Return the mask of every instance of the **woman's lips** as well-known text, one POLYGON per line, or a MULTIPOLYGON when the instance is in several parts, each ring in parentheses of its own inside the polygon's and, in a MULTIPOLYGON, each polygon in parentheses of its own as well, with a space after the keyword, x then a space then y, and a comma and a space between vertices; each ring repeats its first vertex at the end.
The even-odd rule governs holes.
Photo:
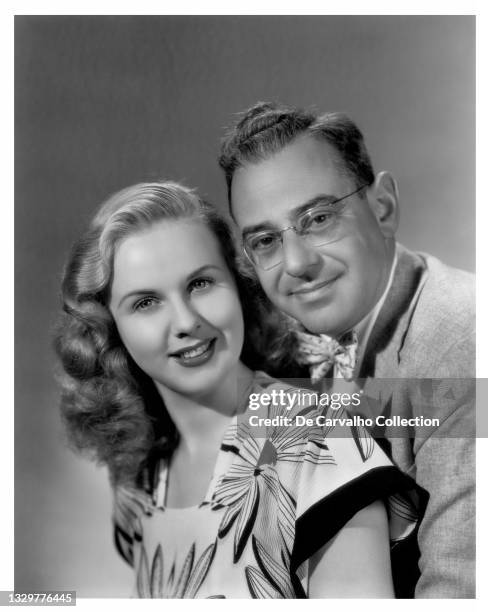
POLYGON ((170 354, 170 357, 174 358, 179 364, 188 367, 192 367, 201 365, 210 359, 213 356, 216 338, 212 338, 183 349, 181 349, 170 354))

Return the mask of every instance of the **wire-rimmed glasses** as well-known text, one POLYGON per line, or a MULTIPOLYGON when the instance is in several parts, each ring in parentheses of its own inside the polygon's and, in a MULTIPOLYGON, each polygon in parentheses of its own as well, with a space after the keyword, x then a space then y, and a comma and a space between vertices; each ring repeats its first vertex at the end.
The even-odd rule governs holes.
POLYGON ((342 197, 331 202, 317 204, 297 215, 295 224, 279 230, 268 229, 246 234, 243 238, 244 250, 250 261, 264 270, 268 270, 280 264, 283 260, 283 233, 291 229, 309 245, 315 247, 321 246, 335 241, 339 235, 341 211, 337 209, 336 204, 357 193, 368 185, 363 185, 354 191, 342 197))

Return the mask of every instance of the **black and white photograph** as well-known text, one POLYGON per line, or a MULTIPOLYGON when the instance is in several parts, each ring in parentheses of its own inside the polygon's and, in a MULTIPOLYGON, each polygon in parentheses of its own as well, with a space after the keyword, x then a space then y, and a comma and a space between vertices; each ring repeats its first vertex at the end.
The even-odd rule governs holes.
POLYGON ((34 604, 42 593, 59 606, 90 599, 476 599, 476 372, 476 14, 273 14, 16 14, 14 18, 15 179, 15 237, 14 582, 8 603, 34 604))

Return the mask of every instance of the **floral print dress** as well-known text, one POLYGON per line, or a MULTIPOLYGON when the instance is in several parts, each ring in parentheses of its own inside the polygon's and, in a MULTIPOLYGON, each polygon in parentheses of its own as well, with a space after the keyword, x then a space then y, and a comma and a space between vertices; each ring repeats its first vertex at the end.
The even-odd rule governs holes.
MULTIPOLYGON (((309 558, 325 544, 361 509, 378 499, 388 499, 391 538, 394 544, 414 535, 417 519, 409 492, 416 485, 398 470, 369 435, 358 427, 305 425, 256 427, 251 425, 253 412, 249 410, 233 420, 225 434, 205 498, 197 507, 171 508, 164 505, 168 469, 164 461, 156 471, 157 481, 145 491, 119 487, 115 488, 114 519, 116 547, 122 556, 135 570, 134 596, 145 598, 285 598, 308 597, 309 558)), ((268 418, 285 417, 293 420, 298 415, 314 419, 325 411, 313 405, 297 408, 281 405, 267 408, 268 418)), ((255 375, 253 393, 290 392, 285 384, 260 372, 255 375)), ((348 415, 336 409, 333 416, 348 415)))

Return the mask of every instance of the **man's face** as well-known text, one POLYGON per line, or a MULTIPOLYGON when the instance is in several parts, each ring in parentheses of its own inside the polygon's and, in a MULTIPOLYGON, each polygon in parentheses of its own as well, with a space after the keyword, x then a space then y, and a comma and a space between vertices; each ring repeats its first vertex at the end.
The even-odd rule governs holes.
MULTIPOLYGON (((341 201, 336 235, 333 242, 316 247, 308 244, 292 230, 282 233, 283 241, 282 263, 266 271, 256 265, 256 273, 265 292, 276 307, 299 321, 310 331, 338 336, 356 325, 369 313, 381 296, 388 279, 391 256, 386 239, 387 233, 372 211, 378 211, 374 187, 366 189, 341 201)), ((236 171, 232 185, 232 212, 243 235, 247 235, 255 229, 278 230, 295 225, 298 211, 302 211, 307 204, 319 201, 330 202, 354 191, 357 187, 349 176, 339 168, 335 151, 324 141, 303 134, 270 158, 254 163, 248 163, 236 171)))

